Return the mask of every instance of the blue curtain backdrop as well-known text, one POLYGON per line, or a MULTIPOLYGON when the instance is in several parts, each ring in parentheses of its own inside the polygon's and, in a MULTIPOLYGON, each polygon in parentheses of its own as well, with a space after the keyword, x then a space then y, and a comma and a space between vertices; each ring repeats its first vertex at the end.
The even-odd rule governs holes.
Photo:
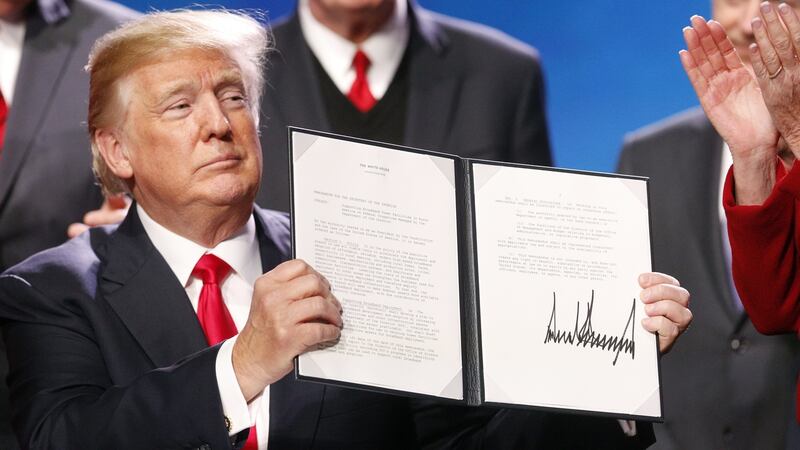
MULTIPOLYGON (((692 14, 710 15, 710 0, 651 1, 609 0, 570 2, 526 0, 418 0, 423 7, 449 15, 483 23, 499 29, 539 49, 543 61, 547 86, 549 122, 556 164, 562 167, 613 172, 623 134, 697 104, 697 100, 681 68, 677 53, 683 46, 681 31, 692 14)), ((229 8, 254 8, 265 10, 270 18, 282 17, 295 7, 295 0, 230 0, 215 4, 229 8)), ((197 2, 174 0, 152 1, 124 0, 124 4, 141 11, 191 6, 197 2)))

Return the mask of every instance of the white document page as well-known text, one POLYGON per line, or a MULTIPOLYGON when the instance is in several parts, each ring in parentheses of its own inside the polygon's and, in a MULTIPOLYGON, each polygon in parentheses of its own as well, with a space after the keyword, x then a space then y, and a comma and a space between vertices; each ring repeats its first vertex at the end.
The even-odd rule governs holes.
POLYGON ((640 325, 645 316, 639 297, 638 275, 651 269, 646 182, 642 180, 473 163, 478 276, 485 401, 655 417, 661 417, 656 339, 640 325))
POLYGON ((310 134, 294 130, 292 135, 295 242, 295 256, 308 262, 331 282, 334 294, 342 302, 344 327, 340 341, 331 347, 301 355, 299 362, 300 375, 455 399, 463 399, 459 290, 454 160, 310 134))

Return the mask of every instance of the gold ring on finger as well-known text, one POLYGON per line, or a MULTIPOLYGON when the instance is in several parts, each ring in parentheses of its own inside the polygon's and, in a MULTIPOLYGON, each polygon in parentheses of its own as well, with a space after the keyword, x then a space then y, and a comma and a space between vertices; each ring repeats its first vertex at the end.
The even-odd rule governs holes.
POLYGON ((773 79, 777 77, 782 71, 783 70, 783 66, 781 65, 777 71, 773 73, 768 73, 768 75, 769 79, 773 79))

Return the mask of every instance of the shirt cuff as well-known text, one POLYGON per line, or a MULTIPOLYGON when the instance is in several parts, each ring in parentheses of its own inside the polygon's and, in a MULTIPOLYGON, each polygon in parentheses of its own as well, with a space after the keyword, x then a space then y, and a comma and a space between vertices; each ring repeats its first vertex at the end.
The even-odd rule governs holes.
POLYGON ((248 404, 242 393, 233 368, 232 359, 232 352, 237 336, 233 336, 222 344, 216 358, 216 377, 223 411, 230 436, 234 435, 254 425, 263 393, 258 395, 248 404))
POLYGON ((635 437, 637 434, 636 421, 631 420, 618 419, 618 422, 621 427, 624 434, 628 437, 635 437))

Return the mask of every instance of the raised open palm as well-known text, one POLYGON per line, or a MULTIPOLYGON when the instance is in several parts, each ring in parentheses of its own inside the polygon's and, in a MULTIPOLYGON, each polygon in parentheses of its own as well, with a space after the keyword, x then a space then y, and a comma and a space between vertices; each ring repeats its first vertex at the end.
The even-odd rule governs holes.
POLYGON ((707 22, 697 15, 691 18, 692 26, 684 29, 684 36, 688 49, 680 52, 680 59, 707 116, 729 147, 734 155, 746 158, 756 157, 763 158, 773 158, 776 152, 779 135, 764 101, 758 84, 754 76, 741 60, 721 25, 715 21, 707 22))

